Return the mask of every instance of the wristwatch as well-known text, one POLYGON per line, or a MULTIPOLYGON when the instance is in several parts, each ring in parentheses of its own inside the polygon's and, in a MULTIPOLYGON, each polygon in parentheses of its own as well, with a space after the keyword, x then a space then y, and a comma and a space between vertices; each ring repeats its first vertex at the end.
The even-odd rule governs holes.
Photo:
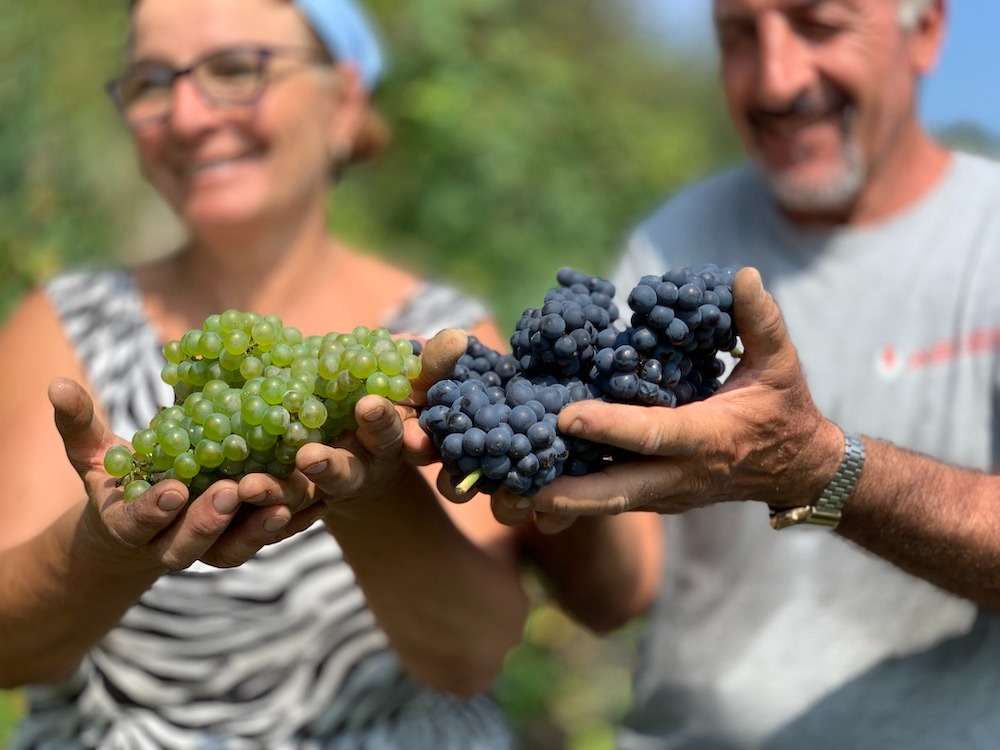
POLYGON ((865 458, 865 448, 861 436, 844 434, 845 446, 843 459, 835 474, 815 504, 787 509, 771 509, 770 522, 774 529, 779 530, 801 524, 816 525, 834 529, 838 526, 841 519, 843 506, 854 492, 863 470, 865 458))

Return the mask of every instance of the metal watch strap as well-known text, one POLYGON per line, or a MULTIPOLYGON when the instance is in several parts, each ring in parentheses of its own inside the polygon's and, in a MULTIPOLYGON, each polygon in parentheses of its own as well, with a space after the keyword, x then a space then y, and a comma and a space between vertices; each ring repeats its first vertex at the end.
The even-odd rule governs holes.
POLYGON ((863 470, 865 458, 865 446, 860 436, 844 434, 845 448, 843 458, 835 474, 814 505, 782 510, 771 510, 771 526, 778 530, 803 523, 823 526, 833 529, 837 527, 841 519, 843 506, 854 492, 863 470))

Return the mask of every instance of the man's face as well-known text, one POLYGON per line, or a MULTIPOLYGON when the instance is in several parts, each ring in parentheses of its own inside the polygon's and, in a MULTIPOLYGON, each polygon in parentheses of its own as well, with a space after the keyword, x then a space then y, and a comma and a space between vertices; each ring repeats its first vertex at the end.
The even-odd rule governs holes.
POLYGON ((807 213, 835 212, 851 206, 871 173, 915 114, 918 67, 910 48, 912 35, 899 25, 898 0, 715 0, 715 23, 720 46, 722 78, 731 116, 751 157, 756 160, 767 177, 779 202, 789 210, 807 213))

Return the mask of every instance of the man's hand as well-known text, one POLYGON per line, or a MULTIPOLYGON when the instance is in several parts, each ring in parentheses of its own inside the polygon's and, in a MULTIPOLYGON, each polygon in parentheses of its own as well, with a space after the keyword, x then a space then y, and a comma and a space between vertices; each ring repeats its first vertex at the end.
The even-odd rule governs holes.
POLYGON ((562 477, 529 501, 501 492, 494 500, 494 512, 500 522, 519 523, 534 512, 542 530, 560 530, 577 516, 611 514, 637 510, 674 514, 725 501, 756 500, 777 507, 790 507, 815 501, 835 472, 844 452, 841 430, 823 418, 813 402, 777 304, 763 288, 759 273, 750 267, 739 272, 734 285, 734 312, 746 354, 722 389, 708 400, 674 409, 610 404, 597 401, 581 402, 565 408, 558 424, 563 433, 635 452, 640 458, 583 478, 562 477))

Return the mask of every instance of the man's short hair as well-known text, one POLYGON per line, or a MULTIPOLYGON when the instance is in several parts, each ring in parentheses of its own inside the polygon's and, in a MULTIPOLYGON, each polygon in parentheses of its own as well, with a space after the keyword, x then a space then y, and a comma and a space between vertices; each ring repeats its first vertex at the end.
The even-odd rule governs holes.
POLYGON ((915 28, 922 18, 924 14, 928 11, 934 0, 899 0, 899 19, 902 26, 908 30, 915 28))

